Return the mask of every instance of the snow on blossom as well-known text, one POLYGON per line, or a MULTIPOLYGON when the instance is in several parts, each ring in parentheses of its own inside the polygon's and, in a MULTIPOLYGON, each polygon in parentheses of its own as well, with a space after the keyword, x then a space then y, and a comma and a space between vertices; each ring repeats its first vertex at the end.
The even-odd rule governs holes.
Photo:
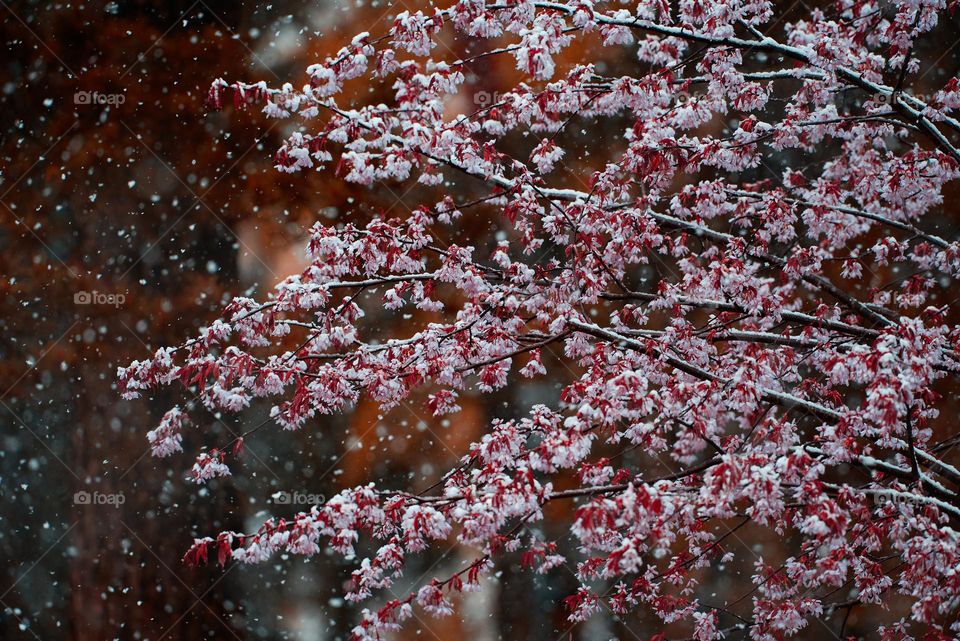
POLYGON ((187 414, 176 406, 165 413, 158 427, 147 434, 153 456, 165 457, 182 450, 182 429, 188 423, 187 414))
MULTIPOLYGON (((769 1, 652 2, 631 8, 581 0, 498 4, 461 0, 448 6, 398 12, 386 37, 358 34, 336 54, 308 67, 308 86, 214 82, 209 104, 261 102, 266 116, 298 121, 274 157, 280 172, 335 166, 336 178, 371 189, 393 182, 431 193, 420 207, 310 228, 306 267, 257 300, 238 296, 194 339, 117 370, 124 398, 178 383, 202 409, 238 415, 262 398, 280 429, 329 429, 319 418, 372 402, 393 439, 408 427, 390 418, 393 407, 423 405, 449 429, 482 397, 492 398, 484 428, 415 493, 383 482, 350 488, 294 517, 270 517, 256 532, 197 539, 187 556, 200 563, 215 545, 224 562, 259 563, 284 553, 309 557, 327 549, 355 563, 347 598, 383 604, 361 614, 353 639, 374 640, 414 617, 414 607, 440 617, 497 564, 515 562, 547 575, 575 564, 576 585, 564 600, 571 621, 641 610, 664 626, 683 622, 696 641, 720 638, 736 624, 757 641, 818 633, 838 608, 889 606, 911 622, 886 626, 886 638, 909 638, 914 626, 931 638, 947 638, 956 604, 960 558, 960 471, 950 447, 948 391, 959 370, 953 289, 960 270, 960 247, 941 219, 960 172, 960 88, 953 77, 929 100, 918 81, 920 38, 937 28, 947 7, 940 0, 893 4, 880 10, 853 3, 781 17, 769 1), (384 603, 410 556, 440 549, 454 540, 478 554, 466 567, 435 571, 384 603), (726 600, 736 612, 707 606, 707 567, 744 563, 753 590, 726 600), (520 78, 494 97, 475 88, 478 59, 511 56, 520 78), (338 105, 334 98, 353 83, 384 83, 384 103, 338 105), (749 553, 773 541, 785 542, 778 568, 749 553), (448 38, 463 38, 473 58, 449 60, 448 38), (750 548, 730 544, 733 533, 753 537, 750 548)), ((188 412, 175 406, 147 436, 156 457, 180 451, 188 412)), ((199 453, 191 475, 197 483, 229 474, 230 447, 199 453)))
POLYGON ((198 456, 194 465, 191 471, 191 479, 198 484, 202 484, 211 479, 231 475, 229 468, 223 463, 219 452, 214 451, 210 453, 203 453, 198 456))

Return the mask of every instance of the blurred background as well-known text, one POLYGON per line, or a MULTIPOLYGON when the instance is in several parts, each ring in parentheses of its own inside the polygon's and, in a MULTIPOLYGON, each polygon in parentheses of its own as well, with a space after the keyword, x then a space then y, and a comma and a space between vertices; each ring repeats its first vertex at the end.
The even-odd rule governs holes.
MULTIPOLYGON (((212 320, 233 294, 264 295, 279 279, 302 268, 305 232, 315 222, 361 222, 375 215, 403 216, 413 205, 434 203, 453 189, 461 202, 484 191, 450 182, 439 189, 409 184, 345 185, 329 171, 287 175, 272 169, 272 154, 297 123, 270 121, 250 108, 211 113, 203 105, 213 79, 304 83, 306 66, 336 51, 361 30, 380 36, 406 4, 315 2, 245 3, 195 0, 65 3, 0 1, 0 25, 5 51, 0 68, 0 500, 0 639, 287 639, 304 641, 345 639, 359 612, 340 598, 352 566, 333 556, 278 560, 265 566, 187 568, 180 560, 193 538, 224 530, 251 531, 268 515, 290 516, 306 502, 374 478, 394 487, 426 487, 465 451, 490 419, 521 415, 534 402, 555 402, 562 380, 515 385, 493 396, 463 398, 463 411, 447 421, 431 420, 420 399, 384 416, 364 402, 348 415, 318 419, 294 435, 269 426, 252 437, 234 476, 200 489, 183 481, 192 461, 186 454, 160 460, 149 457, 146 435, 170 406, 192 400, 173 391, 132 402, 120 400, 114 385, 116 369, 165 345, 178 344, 212 320)), ((640 614, 626 622, 603 613, 584 625, 570 626, 558 601, 575 589, 573 574, 565 569, 544 577, 522 571, 516 559, 507 559, 495 578, 460 604, 460 616, 417 622, 397 638, 558 641, 562 639, 647 639, 658 630, 640 614)), ((499 56, 476 61, 463 93, 451 100, 450 111, 468 113, 485 106, 516 77, 512 59, 499 56)), ((627 122, 571 127, 571 143, 584 149, 563 171, 580 179, 609 159, 627 122)), ((261 404, 237 417, 209 416, 185 438, 185 452, 218 444, 265 421, 269 407, 261 404)), ((926 82, 935 86, 957 70, 957 24, 947 24, 930 39, 926 82)), ((454 547, 412 565, 396 593, 473 557, 454 547)), ((458 230, 480 248, 496 243, 501 222, 481 206, 462 220, 458 230)), ((703 577, 713 593, 749 588, 737 567, 703 577)), ((353 103, 389 100, 388 86, 351 85, 353 103)), ((368 322, 401 335, 396 317, 377 312, 375 297, 368 322)), ((627 50, 601 62, 600 71, 626 72, 632 59, 627 50)), ((450 60, 480 51, 452 38, 443 45, 450 60)), ((663 466, 633 451, 624 456, 624 466, 663 466)), ((876 627, 855 613, 846 628, 851 635, 876 627)), ((808 9, 804 3, 782 3, 781 20, 808 9)), ((549 515, 563 523, 573 506, 551 506, 549 515)), ((563 65, 575 62, 586 44, 568 50, 563 65)), ((655 283, 663 266, 652 265, 643 276, 655 283)))

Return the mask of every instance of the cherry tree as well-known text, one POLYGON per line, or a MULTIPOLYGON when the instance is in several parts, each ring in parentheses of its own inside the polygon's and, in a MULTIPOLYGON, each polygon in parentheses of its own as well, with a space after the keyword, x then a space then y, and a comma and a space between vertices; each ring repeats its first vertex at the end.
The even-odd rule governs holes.
MULTIPOLYGON (((388 410, 423 392, 434 415, 456 415, 460 394, 494 392, 520 377, 565 381, 556 399, 521 418, 494 420, 459 462, 420 493, 374 483, 348 489, 298 514, 278 514, 253 532, 214 532, 195 541, 184 560, 259 563, 281 554, 311 556, 328 547, 351 559, 358 544, 374 552, 356 564, 347 599, 373 602, 353 629, 356 640, 377 639, 423 611, 439 617, 453 612, 455 593, 475 589, 506 555, 521 551, 524 565, 541 574, 572 567, 581 586, 564 600, 573 623, 603 612, 643 611, 701 641, 733 635, 763 640, 825 634, 829 617, 859 607, 902 605, 896 618, 876 631, 882 639, 945 639, 960 635, 960 470, 949 461, 956 427, 937 417, 957 373, 959 328, 954 322, 960 245, 934 232, 946 185, 960 177, 960 80, 921 94, 915 47, 951 10, 943 0, 888 2, 840 0, 790 23, 779 18, 767 0, 694 0, 631 3, 461 0, 448 8, 399 13, 386 35, 359 34, 337 54, 308 68, 303 88, 216 80, 209 93, 211 107, 254 105, 297 126, 275 157, 280 172, 333 168, 343 180, 367 186, 390 180, 482 189, 477 198, 458 188, 400 218, 380 217, 367 224, 316 224, 310 231, 308 268, 284 280, 264 301, 239 296, 197 337, 119 370, 120 391, 128 398, 177 382, 215 412, 240 413, 257 398, 272 398, 271 422, 283 430, 303 429, 320 416, 349 410, 364 395, 388 410), (476 560, 453 574, 431 577, 403 598, 383 600, 411 557, 453 541, 476 549, 476 560), (471 112, 456 114, 473 65, 492 56, 513 57, 522 80, 471 112), (702 593, 701 570, 738 559, 752 568, 752 590, 718 598, 702 593), (592 141, 610 159, 581 175, 570 128, 622 122, 616 141, 592 141), (577 510, 563 529, 576 541, 576 556, 534 533, 548 503, 574 501, 577 510), (429 311, 437 321, 399 327, 400 338, 363 321, 371 306, 429 311), (484 211, 502 233, 493 247, 479 248, 457 230, 464 210, 484 211), (796 542, 785 559, 763 558, 738 541, 749 530, 796 542), (635 449, 667 462, 675 472, 657 476, 602 454, 635 449), (363 82, 391 85, 392 103, 353 106, 345 88, 363 82), (458 38, 479 53, 452 60, 448 38, 458 38), (577 65, 562 63, 569 48, 580 46, 577 65), (640 278, 652 264, 665 267, 656 279, 640 278)), ((178 405, 147 435, 155 456, 179 453, 191 411, 178 405)), ((243 437, 198 453, 190 475, 197 484, 228 474, 243 437)))

